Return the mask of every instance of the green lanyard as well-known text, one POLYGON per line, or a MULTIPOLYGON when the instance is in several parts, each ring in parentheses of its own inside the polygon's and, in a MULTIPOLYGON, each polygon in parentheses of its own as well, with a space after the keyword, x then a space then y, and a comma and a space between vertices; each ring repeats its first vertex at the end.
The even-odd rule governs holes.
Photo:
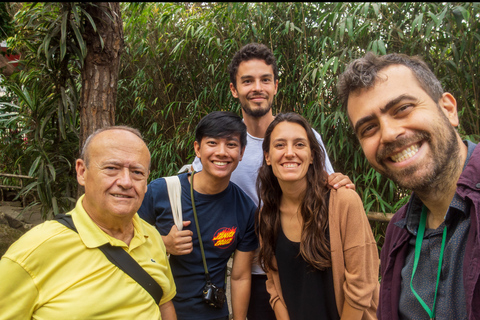
POLYGON ((441 249, 439 259, 436 285, 435 294, 432 309, 431 311, 426 304, 413 288, 413 280, 420 256, 421 248, 425 230, 427 213, 427 209, 426 206, 423 206, 416 240, 415 248, 415 252, 414 263, 410 285, 412 291, 416 297, 431 319, 435 319, 435 306, 438 289, 439 281, 440 276, 446 239, 447 230, 446 226, 444 227, 442 241, 441 249))

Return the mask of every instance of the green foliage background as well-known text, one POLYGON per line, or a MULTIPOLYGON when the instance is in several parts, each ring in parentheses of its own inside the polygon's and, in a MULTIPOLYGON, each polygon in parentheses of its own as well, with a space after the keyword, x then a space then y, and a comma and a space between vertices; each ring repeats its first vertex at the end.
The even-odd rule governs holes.
POLYGON ((126 47, 121 70, 117 116, 118 122, 134 125, 144 133, 152 152, 152 179, 165 175, 173 174, 184 164, 193 161, 193 128, 201 117, 214 110, 227 110, 238 112, 240 107, 230 94, 227 67, 234 53, 243 45, 250 42, 261 42, 271 48, 278 61, 280 72, 279 91, 275 99, 274 113, 293 111, 303 114, 322 135, 326 148, 335 170, 345 173, 354 181, 368 211, 395 212, 406 200, 406 190, 399 190, 394 183, 383 178, 368 165, 336 96, 335 83, 349 61, 371 51, 381 54, 400 52, 421 56, 429 63, 444 85, 457 99, 461 116, 460 134, 478 142, 479 132, 479 93, 480 4, 396 3, 221 3, 149 3, 123 5, 126 47))
MULTIPOLYGON (((200 118, 214 110, 227 110, 240 113, 240 107, 230 94, 227 67, 236 50, 250 42, 260 42, 271 48, 278 61, 280 72, 279 90, 274 103, 274 113, 294 111, 304 115, 322 136, 334 169, 347 175, 353 180, 367 211, 394 212, 408 200, 408 190, 401 190, 393 182, 382 177, 369 166, 336 96, 335 86, 339 75, 349 61, 371 51, 381 54, 396 52, 422 56, 440 79, 445 89, 456 97, 461 121, 459 131, 462 136, 478 143, 480 136, 480 75, 480 3, 432 3, 410 2, 378 3, 301 3, 297 2, 243 3, 187 3, 171 2, 167 3, 122 3, 122 18, 124 22, 125 50, 122 56, 116 115, 117 124, 126 124, 138 128, 144 134, 152 154, 152 170, 151 179, 176 173, 181 166, 193 160, 193 131, 200 118)), ((83 7, 79 4, 73 7, 79 14, 64 14, 64 9, 58 9, 60 13, 50 14, 62 26, 62 19, 70 18, 67 31, 57 32, 59 47, 68 59, 69 77, 74 80, 65 90, 72 98, 78 90, 78 60, 82 55, 80 39, 75 31, 89 20, 80 15, 83 7), (62 35, 69 40, 62 46, 62 35)), ((24 38, 31 43, 40 43, 32 48, 38 56, 24 72, 48 72, 47 68, 39 68, 41 57, 48 56, 45 31, 30 34, 38 40, 24 38)), ((70 151, 62 155, 69 161, 70 169, 61 161, 53 165, 56 176, 71 169, 76 154, 70 151)), ((71 127, 56 140, 69 146, 79 142, 75 128, 71 127)), ((66 190, 60 181, 55 180, 51 187, 57 190, 66 190)), ((69 126, 78 125, 73 113, 68 113, 69 126)), ((22 110, 19 115, 30 116, 29 111, 22 110)), ((17 32, 19 40, 25 27, 17 32)), ((59 108, 54 102, 51 108, 59 108)))

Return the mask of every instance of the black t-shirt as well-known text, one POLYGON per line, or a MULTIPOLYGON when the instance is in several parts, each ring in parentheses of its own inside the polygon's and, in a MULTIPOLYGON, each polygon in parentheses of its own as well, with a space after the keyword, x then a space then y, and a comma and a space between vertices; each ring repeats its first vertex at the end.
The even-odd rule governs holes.
POLYGON ((328 268, 322 271, 314 268, 305 261, 300 254, 300 243, 290 241, 284 234, 282 229, 280 228, 275 251, 283 297, 287 306, 290 319, 297 320, 340 319, 337 311, 334 291, 332 269, 328 268))

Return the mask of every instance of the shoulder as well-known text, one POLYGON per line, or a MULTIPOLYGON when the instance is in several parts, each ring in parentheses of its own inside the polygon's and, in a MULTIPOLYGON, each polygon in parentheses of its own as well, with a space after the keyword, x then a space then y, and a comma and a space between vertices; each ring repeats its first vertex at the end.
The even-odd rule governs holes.
POLYGON ((256 209, 256 206, 252 199, 235 183, 231 181, 230 182, 230 186, 232 194, 239 198, 244 204, 250 207, 255 207, 256 209))
POLYGON ((408 207, 409 203, 410 205, 410 200, 409 202, 401 207, 394 215, 391 220, 389 224, 393 224, 399 221, 404 218, 405 218, 408 207))
MULTIPOLYGON (((329 207, 335 210, 340 208, 347 209, 360 209, 364 211, 362 202, 357 192, 351 189, 346 188, 342 187, 338 189, 330 189, 330 203, 329 207)), ((348 211, 346 210, 340 210, 343 211, 348 211)))
POLYGON ((74 233, 56 221, 47 221, 38 225, 26 233, 10 246, 10 247, 5 254, 5 257, 9 257, 12 260, 20 262, 30 259, 38 259, 35 257, 41 257, 43 251, 49 251, 53 249, 53 245, 57 246, 62 243, 64 237, 69 236, 70 232, 73 236, 74 233))
POLYGON ((330 192, 329 209, 329 223, 333 230, 338 229, 338 228, 343 230, 352 228, 360 231, 360 225, 369 225, 368 219, 365 212, 362 201, 356 191, 343 187, 336 190, 332 189, 330 192))

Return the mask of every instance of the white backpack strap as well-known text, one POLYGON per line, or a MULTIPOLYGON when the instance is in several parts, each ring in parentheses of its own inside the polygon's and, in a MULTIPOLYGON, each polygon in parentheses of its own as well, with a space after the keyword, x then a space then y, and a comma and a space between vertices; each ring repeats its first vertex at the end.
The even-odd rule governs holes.
POLYGON ((183 219, 181 201, 181 185, 178 176, 170 176, 168 177, 164 177, 167 185, 168 194, 169 198, 175 225, 176 225, 178 230, 183 230, 183 219))

